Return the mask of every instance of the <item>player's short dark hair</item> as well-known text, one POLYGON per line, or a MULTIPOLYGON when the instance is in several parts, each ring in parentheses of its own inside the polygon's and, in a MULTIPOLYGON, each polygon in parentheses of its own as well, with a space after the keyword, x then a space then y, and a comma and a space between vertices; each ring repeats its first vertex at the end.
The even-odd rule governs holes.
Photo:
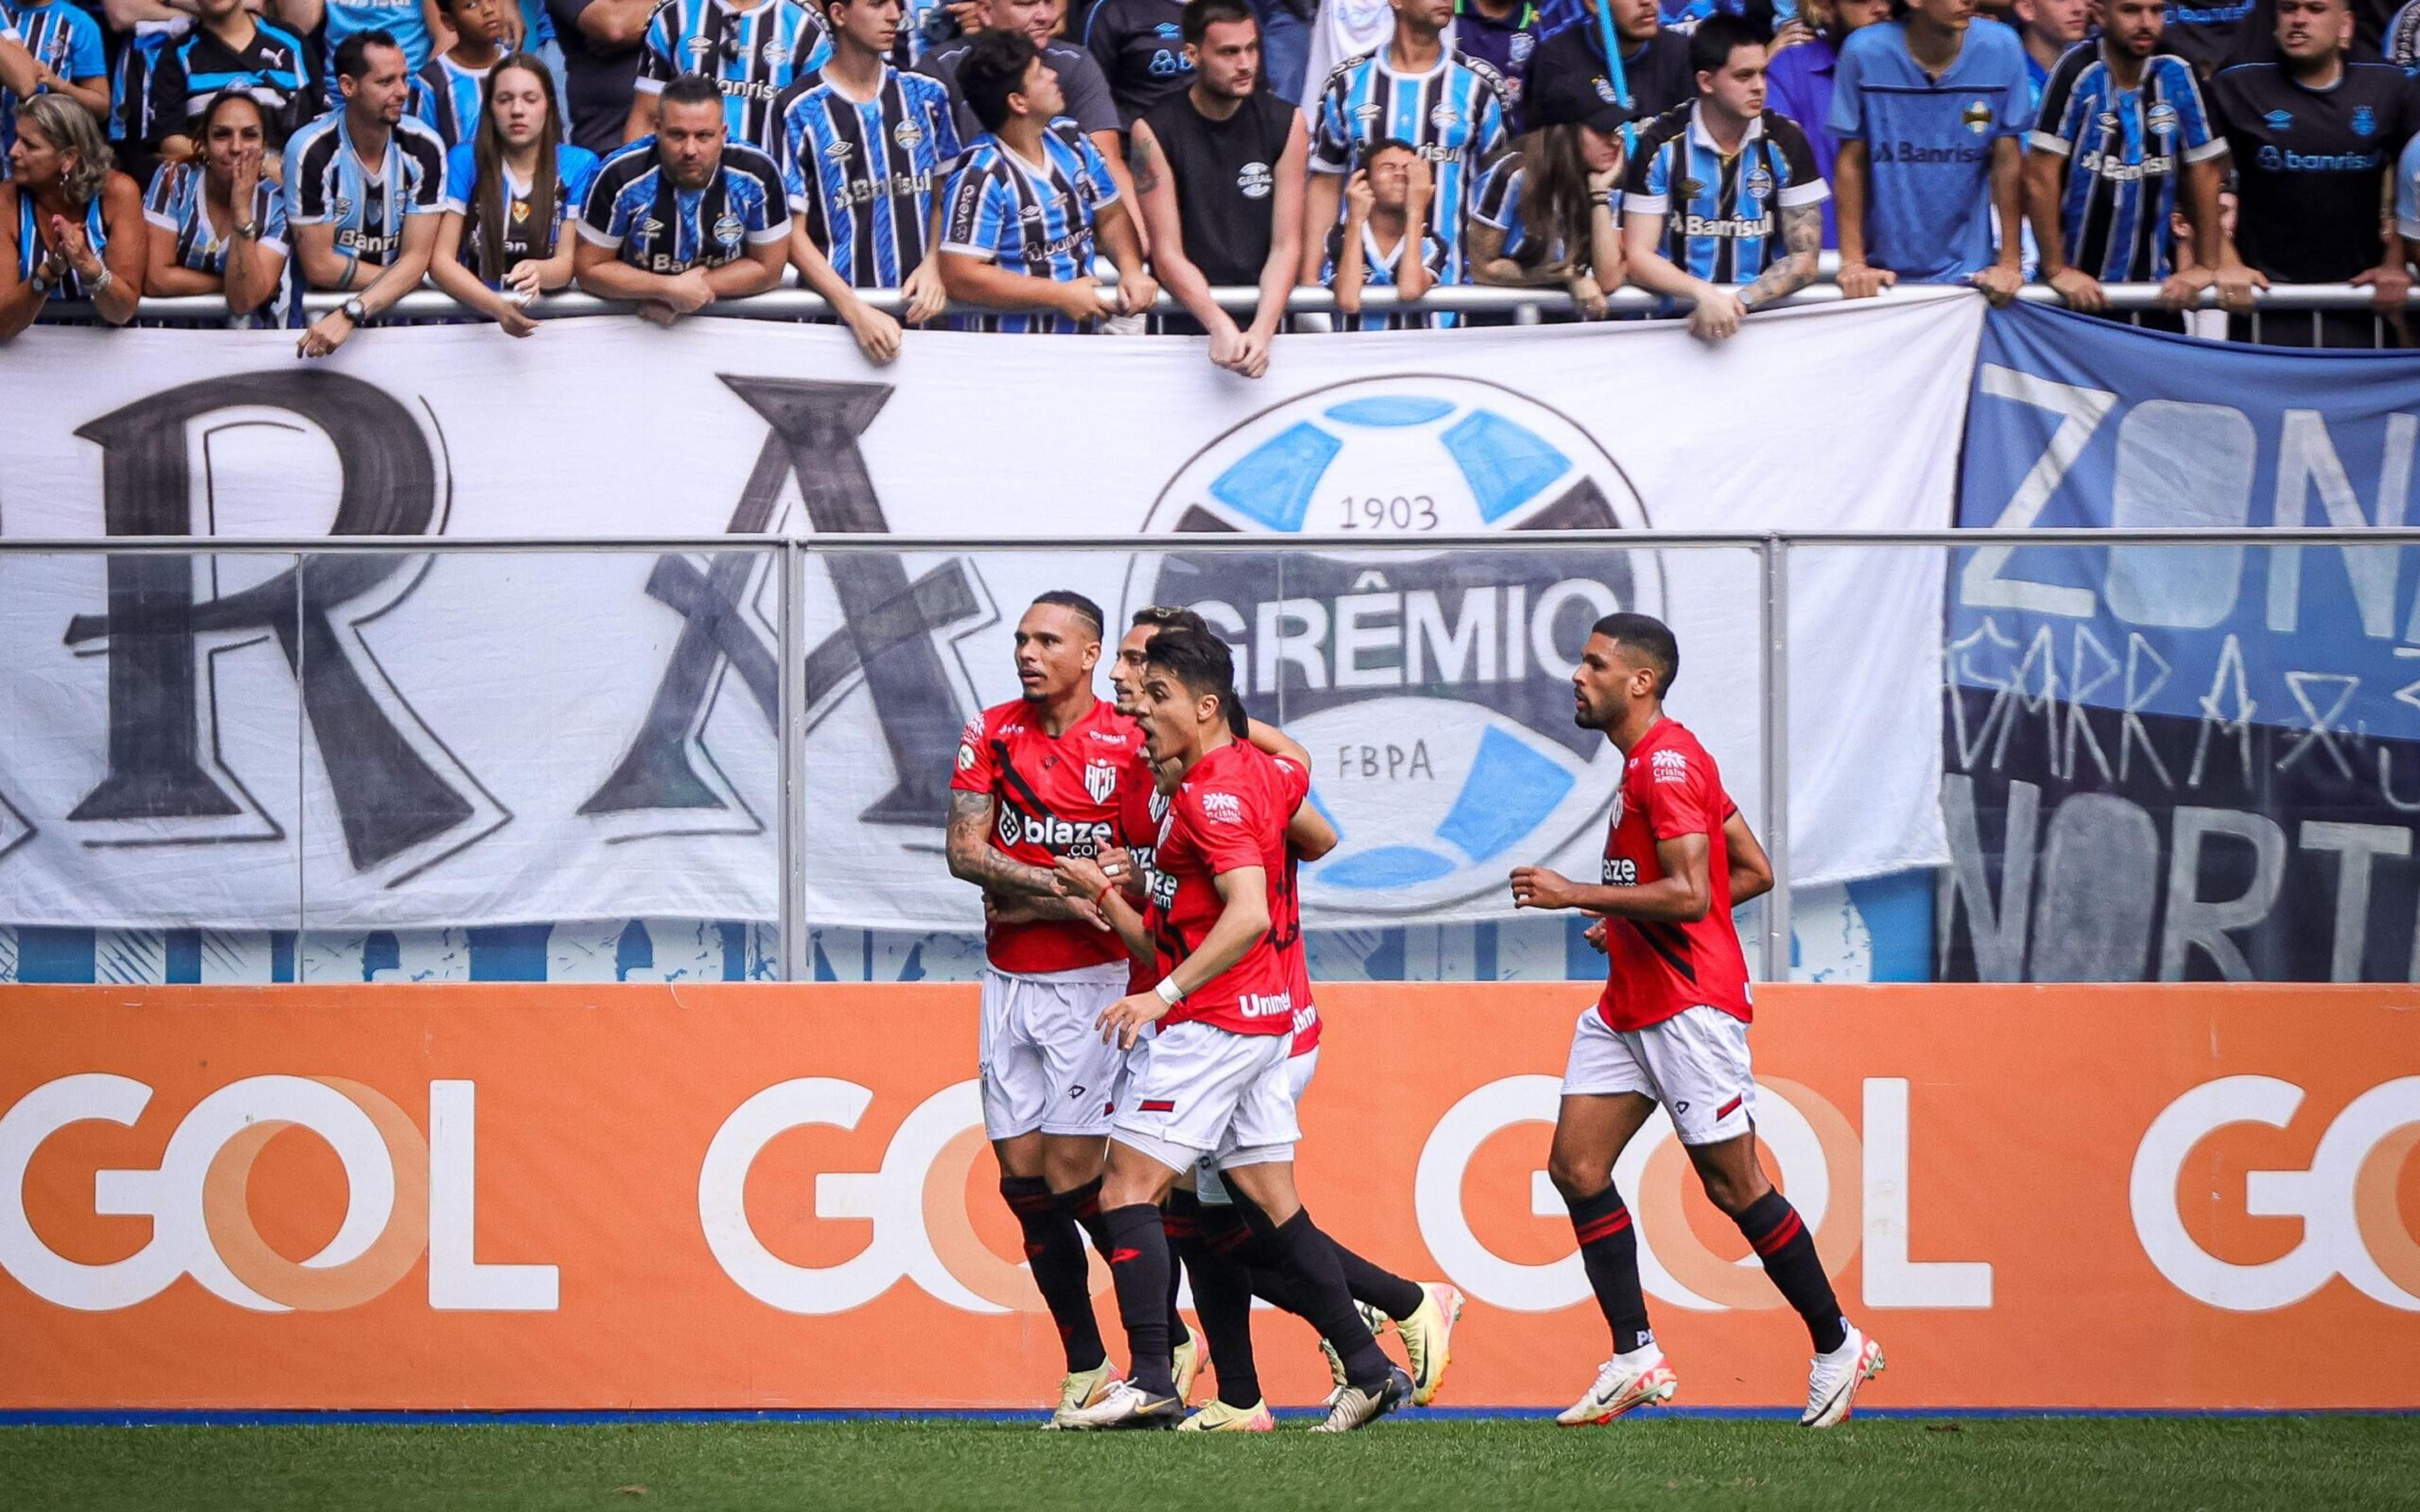
POLYGON ((1691 35, 1689 45, 1692 71, 1718 73, 1728 67, 1731 54, 1741 46, 1768 46, 1769 35, 1744 17, 1719 10, 1701 19, 1691 35))
POLYGON ((1656 698, 1666 698, 1678 674, 1679 654, 1676 639, 1668 625, 1652 616, 1625 611, 1607 615, 1595 622, 1590 633, 1612 640, 1642 656, 1656 673, 1656 698))
POLYGON ((1038 595, 1033 602, 1034 606, 1049 605, 1068 609, 1086 622, 1095 641, 1101 638, 1105 623, 1105 615, 1097 604, 1082 594, 1070 590, 1052 590, 1038 595))
POLYGON ((1008 97, 1021 91, 1028 69, 1038 54, 1030 37, 1021 29, 987 29, 977 34, 958 67, 957 80, 960 91, 981 126, 987 131, 997 131, 1009 117, 1008 97))
POLYGON ((401 45, 393 33, 381 28, 373 28, 349 35, 337 46, 334 53, 331 66, 338 76, 358 79, 365 77, 369 71, 367 56, 370 48, 380 47, 402 51, 401 45))
POLYGON ((668 105, 711 103, 721 107, 723 93, 717 82, 701 73, 688 72, 680 75, 664 86, 659 98, 659 111, 668 105))
POLYGON ((1256 14, 1245 0, 1188 0, 1184 8, 1181 24, 1183 41, 1199 47, 1212 25, 1240 22, 1257 22, 1256 14))
POLYGON ((1233 661, 1232 653, 1223 641, 1203 630, 1168 629, 1154 637, 1143 653, 1146 666, 1158 668, 1174 677, 1195 695, 1218 696, 1231 721, 1240 702, 1233 687, 1233 661))
POLYGON ((1147 606, 1135 611, 1131 620, 1132 628, 1149 625, 1160 630, 1184 630, 1205 634, 1212 633, 1206 620, 1198 612, 1188 608, 1165 606, 1147 606))

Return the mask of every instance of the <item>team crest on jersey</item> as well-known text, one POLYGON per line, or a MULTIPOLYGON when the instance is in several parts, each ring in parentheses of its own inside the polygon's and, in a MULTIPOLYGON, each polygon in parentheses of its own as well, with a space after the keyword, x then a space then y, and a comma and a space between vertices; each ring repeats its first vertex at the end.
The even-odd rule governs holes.
POLYGON ((778 39, 767 41, 759 53, 764 63, 769 67, 777 65, 781 59, 782 46, 778 39))
POLYGON ((971 744, 961 743, 956 757, 956 769, 963 773, 972 768, 978 759, 976 751, 971 744))
POLYGON ((1593 78, 1592 82, 1595 91, 1603 102, 1608 104, 1619 103, 1618 96, 1608 78, 1600 75, 1593 78))
POLYGON ((1658 783, 1684 782, 1688 776, 1688 764, 1686 755, 1678 749, 1663 748, 1652 752, 1651 763, 1652 779, 1658 783))
POLYGON ((713 233, 717 241, 725 246, 737 246, 744 234, 744 226, 738 218, 727 214, 719 218, 714 224, 713 233))
POLYGON ((1119 777, 1118 768, 1109 762, 1096 760, 1087 763, 1083 779, 1086 790, 1095 803, 1107 803, 1115 791, 1119 777))
POLYGON ((1450 130, 1462 121, 1462 115, 1450 102, 1440 102, 1432 111, 1430 116, 1432 123, 1441 131, 1450 130))
POLYGON ((2366 137, 2374 134, 2377 129, 2375 114, 2369 105, 2362 105, 2355 108, 2351 114, 2349 122, 2350 129, 2356 136, 2366 137))
POLYGON ((509 215, 512 222, 517 224, 527 221, 530 214, 530 207, 527 200, 516 198, 512 201, 509 215))
POLYGON ((1148 812, 1155 822, 1164 825, 1171 812, 1171 799, 1168 794, 1156 788, 1148 801, 1148 812))
POLYGON ((1269 164, 1255 162, 1245 164, 1239 169, 1236 184, 1239 193, 1246 198, 1255 200, 1266 198, 1273 191, 1274 179, 1269 164))
POLYGON ((1745 176, 1743 186, 1745 193, 1750 199, 1761 200, 1773 193, 1775 182, 1769 172, 1760 165, 1754 168, 1745 176))
POLYGON ((1623 820, 1626 810, 1626 804, 1624 789, 1618 785, 1615 789, 1609 812, 1608 825, 1609 829, 1618 829, 1623 820))
POLYGON ((1509 60, 1516 68, 1526 63, 1534 50, 1535 40, 1527 30, 1515 33, 1509 43, 1509 60))
POLYGON ((1961 112, 1961 121, 1970 132, 1977 135, 1983 135, 1989 129, 1991 121, 1991 109, 1984 100, 1978 99, 1967 103, 1961 112))
POLYGON ((2171 104, 2162 101, 2152 106, 2147 114, 2146 124, 2152 132, 2164 134, 2173 132, 2179 129, 2180 120, 2177 111, 2171 104))
POLYGON ((927 133, 911 120, 902 120, 893 130, 892 134, 894 144, 903 150, 912 150, 925 141, 927 133))

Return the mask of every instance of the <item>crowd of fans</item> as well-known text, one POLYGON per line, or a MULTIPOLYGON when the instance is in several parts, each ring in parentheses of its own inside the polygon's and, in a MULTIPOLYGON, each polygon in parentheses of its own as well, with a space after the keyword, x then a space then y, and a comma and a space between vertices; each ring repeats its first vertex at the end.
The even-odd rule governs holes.
MULTIPOLYGON (((136 318, 139 296, 223 296, 233 325, 300 325, 302 288, 348 296, 300 335, 303 355, 330 353, 426 281, 520 337, 537 295, 575 285, 662 323, 797 279, 826 298, 872 360, 895 354, 903 319, 1006 332, 1139 331, 1163 285, 1186 312, 1159 329, 1202 335, 1215 363, 1256 376, 1297 284, 1328 287, 1343 328, 1449 327, 1464 317, 1410 304, 1440 284, 1565 288, 1585 318, 1626 282, 1674 302, 1707 341, 1813 280, 1826 247, 1852 299, 1897 283, 1970 283, 1999 301, 2038 279, 2075 310, 2104 311, 2107 283, 2158 284, 2170 312, 2211 287, 2239 320, 2270 282, 2366 285, 2396 341, 2420 241, 2420 0, 2259 0, 2165 8, 2156 0, 0 0, 0 341, 25 328, 50 301, 79 301, 112 325, 136 318), (1258 286, 1258 311, 1231 316, 1211 298, 1218 285, 1258 286), (863 299, 872 288, 903 291, 895 317, 863 299)), ((2371 346, 2367 311, 2270 323, 2257 340, 2371 346)))

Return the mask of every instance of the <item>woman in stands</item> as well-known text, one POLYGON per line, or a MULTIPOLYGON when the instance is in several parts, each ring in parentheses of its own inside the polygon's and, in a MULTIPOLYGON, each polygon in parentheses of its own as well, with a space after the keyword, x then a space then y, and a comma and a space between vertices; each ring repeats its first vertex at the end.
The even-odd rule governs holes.
POLYGON ((1596 319, 1606 314, 1606 295, 1620 287, 1626 274, 1617 208, 1624 162, 1619 106, 1606 106, 1602 120, 1564 120, 1544 125, 1525 137, 1520 150, 1501 160, 1483 187, 1466 227, 1466 255, 1475 283, 1506 286, 1565 287, 1583 317, 1596 319))
POLYGON ((430 271, 435 284, 465 307, 493 318, 510 336, 527 336, 538 328, 525 307, 541 293, 563 287, 572 281, 575 239, 571 227, 599 161, 592 151, 566 144, 553 78, 543 60, 529 53, 515 53, 491 70, 476 139, 455 146, 448 158, 444 209, 437 234, 430 271))
POLYGON ((161 163, 146 201, 145 216, 151 227, 145 291, 152 296, 225 296, 230 328, 267 329, 287 324, 296 309, 283 197, 264 171, 269 124, 260 104, 241 87, 229 87, 209 100, 194 134, 200 149, 197 161, 161 163))
POLYGON ((104 321, 120 327, 133 316, 143 288, 147 242, 141 192, 130 177, 114 170, 114 156, 92 115, 64 93, 39 93, 19 105, 16 141, 9 151, 10 181, 0 183, 0 342, 23 331, 47 301, 88 301, 104 321))

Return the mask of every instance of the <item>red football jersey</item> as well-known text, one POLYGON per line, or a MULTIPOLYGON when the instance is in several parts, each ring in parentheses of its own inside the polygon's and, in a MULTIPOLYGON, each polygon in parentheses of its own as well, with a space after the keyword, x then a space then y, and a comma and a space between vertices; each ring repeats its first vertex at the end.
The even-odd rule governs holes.
POLYGON ((1752 1019, 1746 967, 1732 919, 1724 822, 1733 807, 1723 790, 1715 764, 1696 738, 1675 719, 1660 718, 1628 754, 1609 825, 1601 879, 1607 886, 1640 886, 1664 877, 1655 843, 1696 832, 1707 836, 1712 903, 1706 917, 1690 924, 1612 918, 1606 932, 1608 979, 1597 1009, 1609 1028, 1634 1030, 1671 1018, 1695 1006, 1710 1006, 1745 1022, 1752 1019))
MULTIPOLYGON (((1113 844, 1121 791, 1127 782, 1142 738, 1139 728, 1109 702, 1100 702, 1055 739, 1040 728, 1030 706, 1020 700, 987 709, 963 732, 952 785, 954 790, 987 793, 996 804, 991 843, 1013 860, 1047 869, 1063 854, 1089 854, 1113 844)), ((994 924, 987 928, 987 958, 1000 971, 1044 974, 1116 963, 1126 955, 1116 934, 1073 919, 994 924)))
POLYGON ((1264 869, 1271 925, 1236 963, 1193 992, 1160 1022, 1165 1026, 1196 1020, 1241 1034, 1283 1034, 1292 1030, 1295 1002, 1287 965, 1275 942, 1291 916, 1284 832, 1291 815, 1308 792, 1308 776, 1298 766, 1272 760, 1243 742, 1231 742, 1202 758, 1180 784, 1156 840, 1152 889, 1157 915, 1156 932, 1163 968, 1171 967, 1199 947, 1224 910, 1213 881, 1218 874, 1248 866, 1264 869))
MULTIPOLYGON (((1321 1034, 1320 1019, 1313 1002, 1301 933, 1298 885, 1298 856, 1288 846, 1283 870, 1285 893, 1292 904, 1288 918, 1273 919, 1274 942, 1285 963, 1295 1004, 1293 1055, 1299 1056, 1317 1048, 1321 1034)), ((1120 823, 1121 841, 1133 853, 1140 876, 1149 885, 1159 829, 1169 811, 1169 798, 1157 792, 1153 769, 1147 758, 1137 756, 1136 772, 1122 789, 1120 823)), ((1165 969, 1157 964, 1147 969, 1139 963, 1130 964, 1129 994, 1151 991, 1165 969)), ((1157 930, 1156 905, 1145 903, 1145 927, 1157 930)))

